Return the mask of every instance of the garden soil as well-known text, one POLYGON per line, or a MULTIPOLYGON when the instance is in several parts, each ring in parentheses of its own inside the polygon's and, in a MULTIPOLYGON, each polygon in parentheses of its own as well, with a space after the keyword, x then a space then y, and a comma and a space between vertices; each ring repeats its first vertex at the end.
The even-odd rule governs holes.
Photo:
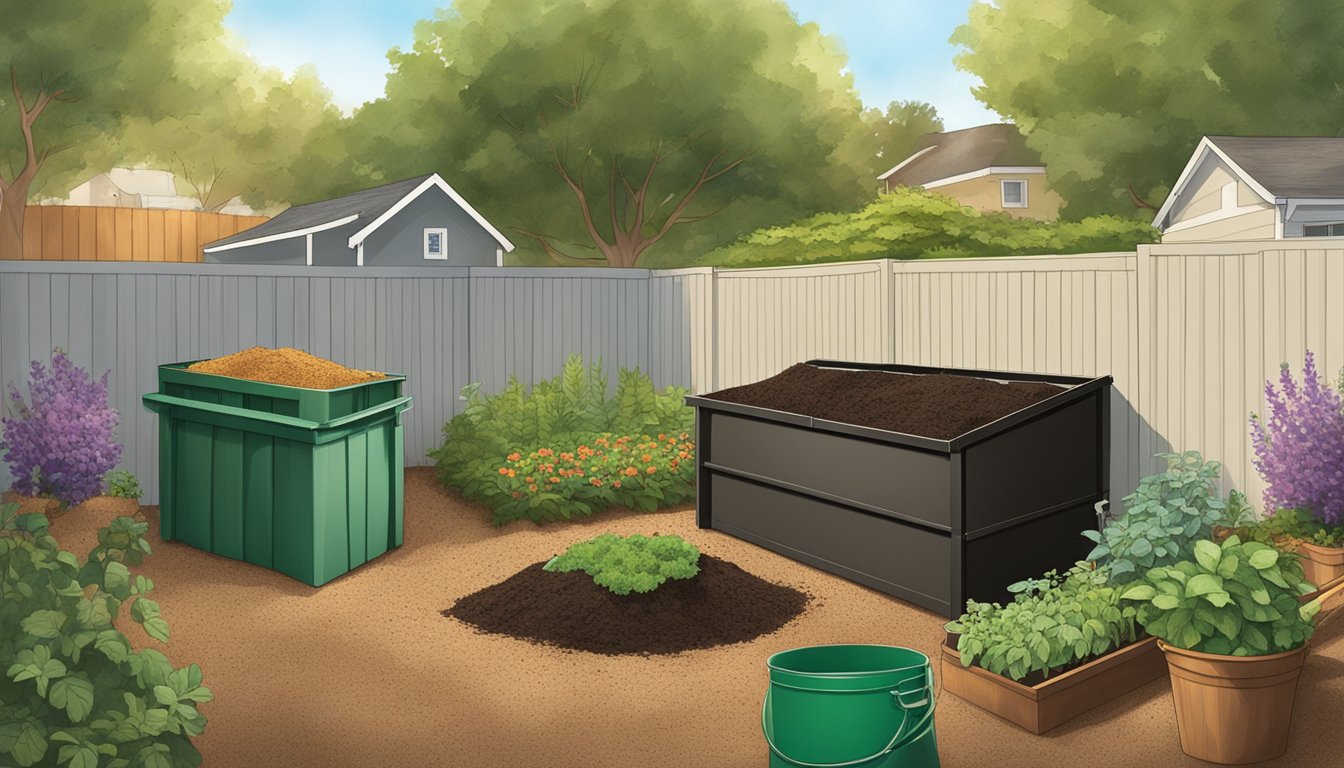
POLYGON ((950 439, 1064 391, 1063 387, 1043 383, 1021 382, 1004 383, 974 377, 944 374, 918 374, 830 369, 799 363, 772 377, 754 383, 707 394, 707 398, 811 416, 817 418, 938 439, 950 439))
POLYGON ((190 364, 187 370, 288 386, 316 389, 331 389, 386 378, 381 372, 351 369, 329 360, 312 355, 302 350, 287 347, 276 349, 253 347, 226 356, 190 364))
MULTIPOLYGON (((795 647, 831 643, 898 644, 936 655, 944 618, 716 531, 697 529, 691 508, 651 514, 612 513, 579 522, 538 527, 529 523, 493 528, 487 512, 436 486, 432 469, 409 469, 405 482, 405 546, 316 589, 278 573, 154 538, 154 554, 136 571, 150 577, 173 635, 166 651, 176 665, 199 662, 216 700, 201 707, 210 720, 205 735, 195 740, 207 768, 390 768, 431 766, 449 768, 758 768, 768 763, 759 723, 769 654, 795 647), (603 532, 680 534, 710 556, 735 564, 751 575, 813 595, 802 615, 756 640, 670 655, 614 656, 567 650, 487 633, 441 615, 443 609, 583 540, 603 532)), ((1182 755, 1168 682, 1162 679, 1037 737, 948 694, 936 704, 936 731, 944 768, 1074 768, 1191 768, 1208 765, 1182 755)), ((1344 755, 1344 728, 1339 728, 1338 702, 1344 699, 1344 618, 1334 613, 1315 636, 1298 691, 1289 754, 1265 766, 1328 766, 1344 755)), ((99 520, 71 512, 52 523, 57 538, 90 534, 99 520)), ((138 646, 153 645, 132 621, 120 623, 138 646)))
POLYGON ((796 590, 768 582, 716 557, 701 555, 695 578, 669 580, 648 594, 616 595, 584 572, 556 573, 543 571, 544 561, 535 563, 501 583, 462 598, 445 614, 483 630, 555 646, 604 654, 671 653, 745 641, 776 630, 803 611, 808 597, 796 590))

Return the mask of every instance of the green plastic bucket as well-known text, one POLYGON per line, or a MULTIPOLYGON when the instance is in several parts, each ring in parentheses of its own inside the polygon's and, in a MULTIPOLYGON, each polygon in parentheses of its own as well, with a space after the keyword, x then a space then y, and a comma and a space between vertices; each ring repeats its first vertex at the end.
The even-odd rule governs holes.
POLYGON ((925 654, 908 648, 880 645, 823 645, 794 649, 772 655, 766 662, 771 677, 762 712, 762 727, 769 750, 771 768, 935 768, 940 765, 934 730, 935 697, 931 662, 925 654))

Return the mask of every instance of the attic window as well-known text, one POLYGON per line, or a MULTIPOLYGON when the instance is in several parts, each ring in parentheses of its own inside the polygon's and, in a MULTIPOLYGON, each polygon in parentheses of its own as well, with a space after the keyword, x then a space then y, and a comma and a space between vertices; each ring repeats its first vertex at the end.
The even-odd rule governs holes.
POLYGON ((424 259, 431 260, 447 260, 447 249, 446 245, 447 233, 446 228, 425 228, 424 233, 424 259))
POLYGON ((1006 180, 1001 180, 1001 189, 1002 207, 1007 208, 1024 208, 1028 206, 1027 197, 1027 182, 1023 180, 1006 180))
POLYGON ((1344 223, 1335 223, 1331 224, 1309 225, 1303 227, 1303 236, 1308 237, 1340 237, 1344 236, 1344 223))

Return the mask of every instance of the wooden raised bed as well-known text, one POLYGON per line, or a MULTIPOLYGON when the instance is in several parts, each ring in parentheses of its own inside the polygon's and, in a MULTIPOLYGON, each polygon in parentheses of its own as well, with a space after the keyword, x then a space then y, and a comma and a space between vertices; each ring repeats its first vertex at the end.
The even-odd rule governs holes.
POLYGON ((963 667, 955 643, 955 636, 950 635, 941 648, 941 674, 945 690, 1033 733, 1039 735, 1085 712, 1166 675, 1169 669, 1155 637, 1143 639, 1033 686, 1027 686, 976 666, 963 667))

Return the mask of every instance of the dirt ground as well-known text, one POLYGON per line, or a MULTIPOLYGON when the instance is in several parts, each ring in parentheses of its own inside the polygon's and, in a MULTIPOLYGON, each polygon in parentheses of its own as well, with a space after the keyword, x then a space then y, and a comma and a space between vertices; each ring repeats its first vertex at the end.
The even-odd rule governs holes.
MULTIPOLYGON (((691 509, 648 514, 606 514, 583 522, 539 527, 525 523, 495 530, 485 512, 438 488, 429 469, 412 469, 406 476, 405 546, 317 590, 268 570, 200 552, 177 542, 159 542, 141 572, 151 577, 173 636, 167 651, 175 664, 200 663, 217 700, 202 707, 210 722, 198 743, 208 768, 379 766, 546 767, 561 768, 696 766, 757 768, 768 762, 759 722, 768 655, 787 648, 824 643, 902 644, 933 655, 941 638, 942 618, 718 532, 697 530, 691 509), (484 635, 438 613, 458 598, 494 583, 574 542, 604 532, 674 533, 760 577, 809 592, 817 598, 803 615, 779 631, 748 643, 661 657, 613 657, 544 648, 502 636, 484 635)), ((950 695, 937 703, 936 727, 943 767, 992 766, 1207 766, 1181 753, 1168 685, 1163 679, 1037 738, 950 695)), ((1298 691, 1290 754, 1266 766, 1336 765, 1344 746, 1344 638, 1342 610, 1317 633, 1298 691)), ((75 509, 52 522, 57 538, 82 537, 104 522, 94 510, 75 509)))

